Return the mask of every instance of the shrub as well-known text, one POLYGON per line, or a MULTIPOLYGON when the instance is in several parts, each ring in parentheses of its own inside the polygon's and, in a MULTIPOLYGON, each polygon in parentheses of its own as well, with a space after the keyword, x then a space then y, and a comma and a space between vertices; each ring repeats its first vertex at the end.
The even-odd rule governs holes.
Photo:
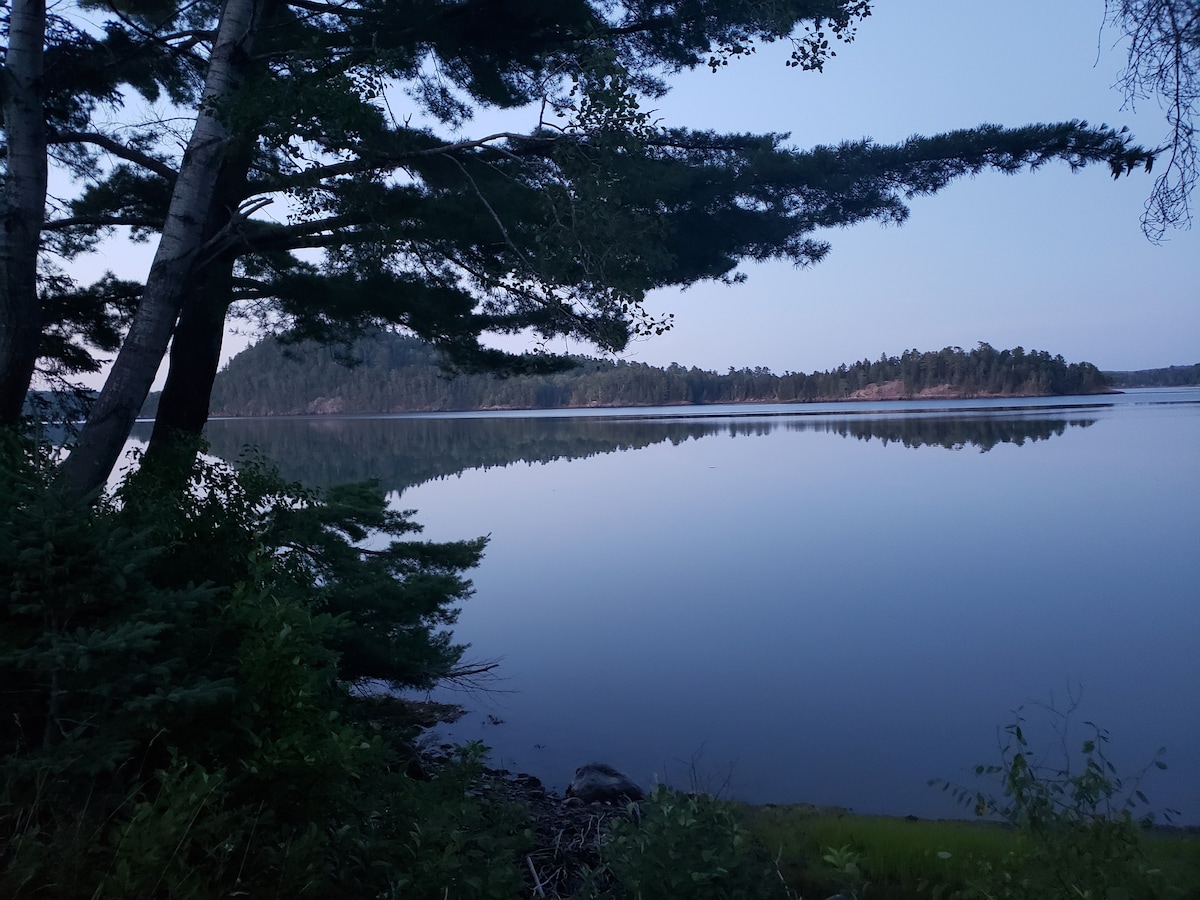
MULTIPOLYGON (((1107 754, 1108 732, 1088 722, 1091 734, 1082 743, 1078 758, 1073 761, 1065 745, 1071 709, 1065 713, 1049 708, 1063 743, 1062 762, 1052 763, 1030 745, 1025 733, 1027 724, 1020 710, 1006 727, 1000 765, 977 765, 975 774, 999 779, 1001 795, 943 784, 978 815, 996 817, 1013 827, 1022 838, 1020 848, 997 860, 967 860, 962 862, 963 883, 944 882, 934 887, 934 896, 995 900, 1156 900, 1172 893, 1147 853, 1142 824, 1133 818, 1133 810, 1148 803, 1137 782, 1121 778, 1107 754)), ((1161 748, 1150 767, 1165 768, 1161 748)))
POLYGON ((472 743, 456 749, 453 757, 439 770, 437 777, 427 782, 408 781, 404 797, 405 819, 398 842, 403 862, 394 886, 398 897, 443 900, 446 896, 498 900, 511 900, 521 894, 522 873, 517 864, 534 839, 524 809, 494 797, 486 790, 483 764, 486 752, 482 744, 472 743))
POLYGON ((773 862, 740 823, 732 804, 706 795, 684 794, 659 784, 640 805, 630 804, 631 818, 613 820, 601 849, 601 868, 591 873, 584 897, 627 897, 637 900, 668 898, 675 900, 766 900, 773 897, 787 898, 791 895, 773 862))
POLYGON ((193 459, 180 471, 146 470, 126 484, 116 498, 70 505, 53 489, 53 465, 27 444, 0 434, 0 633, 0 679, 5 701, 0 734, 0 896, 204 898, 243 895, 270 897, 373 896, 428 896, 493 897, 516 882, 513 819, 463 788, 478 771, 465 761, 425 785, 405 776, 405 731, 382 697, 364 698, 355 686, 366 680, 397 686, 426 686, 448 671, 462 653, 444 630, 471 586, 461 573, 479 559, 483 541, 431 544, 406 539, 418 526, 387 508, 382 492, 366 484, 317 495, 283 483, 268 467, 252 462, 243 472, 193 459))

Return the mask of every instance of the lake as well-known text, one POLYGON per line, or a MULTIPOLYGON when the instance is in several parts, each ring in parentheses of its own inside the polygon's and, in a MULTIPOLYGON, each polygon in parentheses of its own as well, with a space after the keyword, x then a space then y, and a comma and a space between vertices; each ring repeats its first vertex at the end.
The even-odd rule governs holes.
POLYGON ((1057 762, 1054 714, 1074 705, 1068 742, 1076 750, 1091 719, 1111 732, 1110 755, 1123 774, 1141 770, 1164 745, 1168 770, 1151 772, 1140 785, 1156 808, 1175 807, 1177 822, 1200 824, 1200 390, 1178 388, 1087 398, 719 407, 213 421, 208 432, 215 453, 232 459, 244 443, 258 444, 288 476, 319 484, 378 476, 397 507, 414 509, 430 540, 492 536, 455 631, 472 660, 499 660, 498 677, 483 690, 438 692, 469 707, 446 737, 487 742, 497 765, 528 772, 561 789, 581 763, 605 760, 642 782, 704 787, 754 802, 835 804, 870 813, 961 816, 964 810, 926 782, 936 777, 974 786, 973 765, 998 761, 999 730, 1022 704, 1038 749, 1057 762))

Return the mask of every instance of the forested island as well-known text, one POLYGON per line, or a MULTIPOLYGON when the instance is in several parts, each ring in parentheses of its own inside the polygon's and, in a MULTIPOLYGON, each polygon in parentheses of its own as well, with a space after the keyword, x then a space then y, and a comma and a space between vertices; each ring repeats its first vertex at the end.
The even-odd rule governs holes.
MULTIPOLYGON (((731 369, 724 374, 676 364, 663 368, 630 361, 579 357, 575 369, 548 375, 507 377, 461 374, 450 378, 433 347, 413 338, 380 331, 343 348, 304 343, 290 346, 268 338, 234 357, 216 378, 211 407, 215 416, 243 416, 495 409, 614 407, 759 402, 801 402, 927 398, 1044 396, 1106 393, 1113 390, 1109 378, 1090 362, 1067 363, 1061 355, 1025 349, 998 350, 983 342, 969 352, 953 346, 930 352, 909 350, 900 355, 864 360, 823 372, 776 374, 763 367, 731 369)), ((154 396, 143 414, 154 414, 154 396)))
POLYGON ((1114 388, 1165 387, 1179 387, 1200 385, 1200 363, 1192 365, 1172 366, 1164 368, 1130 371, 1117 371, 1105 373, 1114 388))

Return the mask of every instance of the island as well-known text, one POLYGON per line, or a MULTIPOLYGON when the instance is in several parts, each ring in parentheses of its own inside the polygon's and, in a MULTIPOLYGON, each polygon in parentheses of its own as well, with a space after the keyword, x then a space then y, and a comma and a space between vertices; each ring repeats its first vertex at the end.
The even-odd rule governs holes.
MULTIPOLYGON (((970 350, 950 346, 937 351, 908 350, 897 356, 882 355, 824 371, 775 373, 764 367, 733 369, 722 373, 674 364, 663 368, 621 359, 574 358, 574 368, 551 374, 502 377, 450 372, 432 347, 412 337, 378 330, 347 345, 324 346, 309 342, 290 344, 269 337, 235 356, 217 376, 212 395, 212 415, 220 417, 333 414, 391 414, 407 412, 661 406, 742 403, 801 403, 833 401, 1017 397, 1113 393, 1112 379, 1090 362, 1068 363, 1062 355, 1019 347, 999 351, 985 342, 970 350)), ((153 394, 142 414, 152 418, 157 398, 153 394)))

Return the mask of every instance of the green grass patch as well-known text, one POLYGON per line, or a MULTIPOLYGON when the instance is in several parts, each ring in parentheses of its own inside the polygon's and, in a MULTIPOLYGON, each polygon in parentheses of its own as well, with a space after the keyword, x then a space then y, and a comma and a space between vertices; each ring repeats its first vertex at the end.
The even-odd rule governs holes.
MULTIPOLYGON (((932 820, 860 815, 841 809, 803 805, 742 806, 745 825, 777 860, 780 870, 791 887, 800 896, 827 897, 846 887, 845 876, 823 858, 831 849, 848 848, 857 855, 867 886, 867 900, 898 900, 932 895, 921 885, 944 884, 949 892, 963 887, 969 874, 981 863, 999 864, 1011 854, 1022 854, 1029 838, 1006 825, 982 821, 932 820)), ((1161 869, 1175 896, 1200 899, 1200 834, 1179 832, 1153 832, 1146 835, 1146 849, 1153 864, 1161 869)))
POLYGON ((1167 883, 1178 888, 1182 896, 1196 900, 1200 900, 1200 831, 1192 829, 1184 833, 1152 832, 1147 839, 1147 849, 1152 863, 1162 870, 1167 883))

